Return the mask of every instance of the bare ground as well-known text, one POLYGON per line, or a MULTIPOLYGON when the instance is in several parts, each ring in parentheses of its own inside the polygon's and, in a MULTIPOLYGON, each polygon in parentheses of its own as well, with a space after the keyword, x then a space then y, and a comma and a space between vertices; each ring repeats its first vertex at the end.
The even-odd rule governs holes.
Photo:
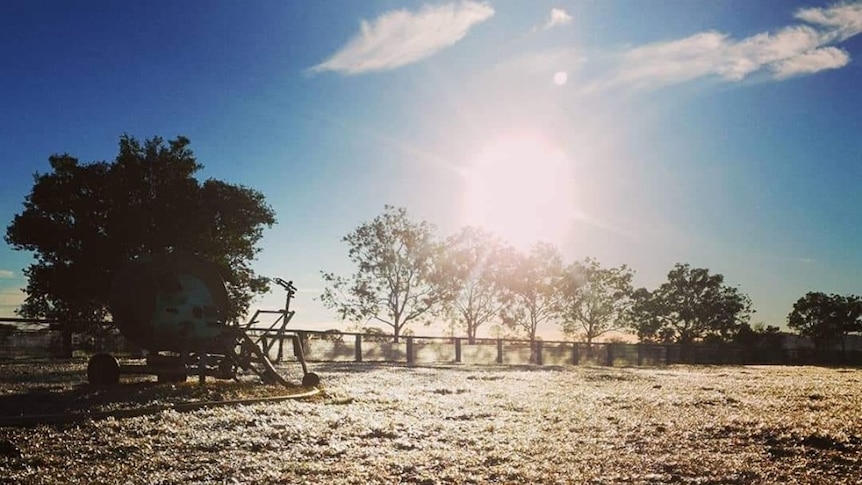
MULTIPOLYGON (((317 364, 312 368, 323 377, 322 395, 306 400, 200 409, 192 412, 163 411, 140 417, 0 428, 0 483, 335 483, 684 483, 713 484, 788 483, 861 483, 862 471, 862 370, 803 367, 675 367, 660 369, 588 367, 412 367, 376 364, 317 364)), ((247 382, 168 385, 129 381, 110 391, 86 387, 82 364, 29 366, 0 364, 0 415, 121 409, 190 400, 227 399, 273 395, 286 391, 247 382)))

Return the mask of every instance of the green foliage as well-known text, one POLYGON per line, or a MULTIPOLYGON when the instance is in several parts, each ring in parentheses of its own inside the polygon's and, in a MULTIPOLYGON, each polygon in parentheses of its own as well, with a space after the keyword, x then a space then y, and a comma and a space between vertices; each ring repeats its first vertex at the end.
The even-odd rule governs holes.
POLYGON ((710 274, 708 269, 691 267, 687 264, 677 263, 668 274, 668 280, 652 292, 642 288, 633 293, 633 302, 629 316, 629 323, 642 341, 652 341, 689 343, 704 340, 730 342, 742 324, 746 323, 751 313, 751 302, 747 295, 740 293, 737 288, 725 285, 723 274, 710 274))
POLYGON ((631 300, 633 271, 624 265, 616 268, 604 268, 594 259, 588 258, 583 261, 571 264, 566 268, 560 281, 560 295, 556 309, 564 332, 568 335, 582 335, 588 345, 596 338, 606 333, 623 327, 625 317, 630 308, 631 300))
POLYGON ((844 296, 835 294, 829 295, 819 292, 809 292, 794 303, 793 309, 788 316, 788 326, 804 336, 811 338, 818 348, 831 348, 839 343, 843 348, 848 334, 862 332, 862 298, 855 295, 844 296))
POLYGON ((503 299, 505 303, 501 316, 505 325, 515 330, 525 332, 532 342, 536 339, 537 330, 539 325, 554 318, 558 306, 560 281, 562 276, 562 258, 558 249, 553 245, 546 243, 536 243, 527 254, 514 253, 511 268, 505 275, 503 299))
POLYGON ((37 261, 24 271, 28 278, 27 297, 19 312, 24 316, 76 321, 102 320, 108 314, 107 304, 113 275, 132 259, 143 255, 170 252, 190 253, 217 264, 226 281, 232 304, 228 317, 234 320, 246 312, 253 294, 267 291, 266 279, 256 276, 249 265, 259 250, 256 246, 264 227, 275 223, 274 213, 258 191, 211 179, 201 183, 193 175, 202 168, 189 148, 189 140, 183 136, 167 142, 157 136, 142 143, 131 136, 122 136, 119 143, 119 153, 115 161, 84 164, 67 154, 50 156, 51 172, 37 175, 31 192, 24 201, 24 209, 7 228, 5 240, 16 249, 34 252, 37 261))
POLYGON ((444 305, 451 297, 451 289, 445 282, 440 266, 442 246, 437 240, 434 226, 425 221, 415 222, 410 219, 405 209, 386 205, 383 213, 370 222, 363 223, 343 239, 349 246, 348 258, 355 264, 357 270, 350 278, 328 273, 322 273, 328 285, 320 299, 328 308, 335 309, 343 319, 358 321, 377 320, 393 328, 393 336, 396 343, 406 326, 415 321, 421 321, 443 309, 444 305))
POLYGON ((451 288, 452 297, 448 304, 454 318, 459 320, 464 327, 469 341, 474 343, 478 328, 488 322, 497 319, 504 305, 503 295, 505 275, 512 261, 512 249, 504 244, 495 236, 479 228, 473 227, 464 227, 456 234, 447 239, 443 256, 442 270, 446 282, 451 288))

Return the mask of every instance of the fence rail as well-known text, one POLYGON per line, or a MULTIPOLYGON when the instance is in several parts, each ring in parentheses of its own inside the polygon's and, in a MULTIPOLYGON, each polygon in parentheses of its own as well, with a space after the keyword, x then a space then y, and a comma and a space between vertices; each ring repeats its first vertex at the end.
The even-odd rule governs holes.
MULTIPOLYGON (((529 340, 502 338, 476 338, 472 342, 465 337, 406 336, 396 343, 387 335, 350 332, 300 330, 291 331, 300 336, 306 360, 324 362, 398 362, 410 364, 497 364, 641 366, 663 366, 676 364, 723 365, 768 364, 799 365, 862 366, 862 351, 853 351, 746 347, 735 345, 707 345, 596 343, 589 345, 582 342, 529 340)), ((68 358, 77 353, 109 352, 134 356, 138 350, 108 323, 102 321, 96 332, 71 334, 55 322, 26 319, 0 319, 0 341, 0 360, 68 358), (26 328, 7 325, 10 323, 27 324, 26 328)), ((272 330, 251 328, 247 330, 260 340, 264 348, 270 349, 274 361, 296 360, 295 344, 291 338, 272 330)))

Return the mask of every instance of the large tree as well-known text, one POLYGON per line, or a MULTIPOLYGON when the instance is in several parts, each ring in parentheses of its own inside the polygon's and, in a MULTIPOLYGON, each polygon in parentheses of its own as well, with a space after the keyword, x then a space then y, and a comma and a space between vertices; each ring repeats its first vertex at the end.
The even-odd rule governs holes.
POLYGON ((673 341, 681 343, 690 343, 706 339, 726 342, 732 340, 741 325, 747 322, 752 311, 750 299, 736 288, 724 284, 724 277, 720 274, 711 274, 706 268, 692 268, 687 264, 677 263, 668 274, 667 281, 653 292, 641 288, 634 293, 630 324, 643 341, 673 341))
POLYGON ((329 308, 337 310, 341 318, 364 322, 375 320, 392 327, 394 339, 397 343, 405 328, 415 321, 421 321, 443 309, 446 301, 451 298, 451 287, 445 283, 440 266, 440 260, 443 246, 437 239, 434 226, 426 221, 416 222, 410 219, 406 209, 387 205, 382 213, 369 222, 364 222, 342 239, 349 245, 348 257, 356 265, 356 272, 348 278, 324 271, 323 276, 328 285, 320 299, 329 308))
POLYGON ((195 255, 217 264, 232 297, 227 319, 236 319, 245 313, 254 294, 267 291, 266 279, 256 275, 249 266, 259 250, 256 246, 264 227, 275 223, 274 212, 266 203, 262 194, 249 188, 211 179, 201 182, 193 176, 202 168, 189 148, 190 141, 183 136, 167 142, 157 137, 140 142, 131 136, 122 136, 119 143, 119 154, 113 162, 82 163, 68 154, 50 156, 50 172, 36 175, 33 189, 24 202, 24 209, 7 228, 5 239, 15 249, 34 252, 35 260, 25 271, 28 281, 25 300, 18 312, 23 316, 55 319, 67 322, 102 320, 108 314, 107 306, 112 280, 117 271, 136 257, 167 252, 181 252, 195 255))
POLYGON ((855 295, 840 295, 834 294, 828 295, 821 292, 809 292, 794 303, 793 309, 788 316, 788 326, 797 331, 801 335, 811 338, 818 348, 832 348, 838 344, 844 350, 848 334, 862 332, 862 298, 855 295))
POLYGON ((497 320, 503 307, 504 276, 511 261, 512 249, 505 245, 495 236, 480 228, 470 226, 462 228, 459 232, 447 239, 443 261, 444 276, 453 289, 452 298, 449 304, 453 317, 463 325, 470 343, 474 343, 478 329, 487 322, 497 320))
POLYGON ((630 305, 633 290, 631 282, 634 273, 625 265, 614 268, 604 268, 594 259, 588 258, 583 261, 573 263, 566 268, 561 279, 560 292, 557 309, 563 331, 568 335, 578 335, 583 337, 589 347, 594 339, 608 332, 622 328, 630 305))
POLYGON ((504 323, 512 329, 525 332, 532 344, 536 338, 539 325, 553 319, 558 305, 560 280, 562 273, 562 258, 557 248, 549 243, 540 242, 534 245, 527 254, 515 253, 514 262, 505 278, 505 289, 504 297, 506 304, 502 314, 504 323))

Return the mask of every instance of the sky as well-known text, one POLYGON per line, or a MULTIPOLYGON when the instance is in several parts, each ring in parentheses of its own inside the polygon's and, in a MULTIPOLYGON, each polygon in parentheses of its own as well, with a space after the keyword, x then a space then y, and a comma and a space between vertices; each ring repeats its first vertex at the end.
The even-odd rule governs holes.
MULTIPOLYGON (((656 288, 677 261, 710 269, 751 297, 756 311, 751 321, 783 327, 794 302, 808 291, 862 295, 862 2, 767 0, 681 1, 379 1, 134 2, 5 0, 0 3, 0 217, 4 229, 21 210, 36 173, 47 173, 50 154, 69 153, 84 162, 114 159, 121 134, 139 138, 186 136, 204 169, 198 174, 261 190, 277 214, 278 224, 265 232, 254 268, 262 275, 293 280, 299 291, 293 305, 296 328, 346 328, 317 300, 324 286, 320 272, 352 273, 342 236, 382 212, 385 204, 406 207, 413 217, 434 223, 443 238, 466 224, 483 225, 522 249, 540 238, 558 246, 568 262, 594 256, 605 266, 627 265, 636 271, 634 284, 656 288)), ((0 242, 0 317, 14 315, 32 256, 0 242)), ((253 305, 274 310, 284 302, 278 287, 253 305)))

